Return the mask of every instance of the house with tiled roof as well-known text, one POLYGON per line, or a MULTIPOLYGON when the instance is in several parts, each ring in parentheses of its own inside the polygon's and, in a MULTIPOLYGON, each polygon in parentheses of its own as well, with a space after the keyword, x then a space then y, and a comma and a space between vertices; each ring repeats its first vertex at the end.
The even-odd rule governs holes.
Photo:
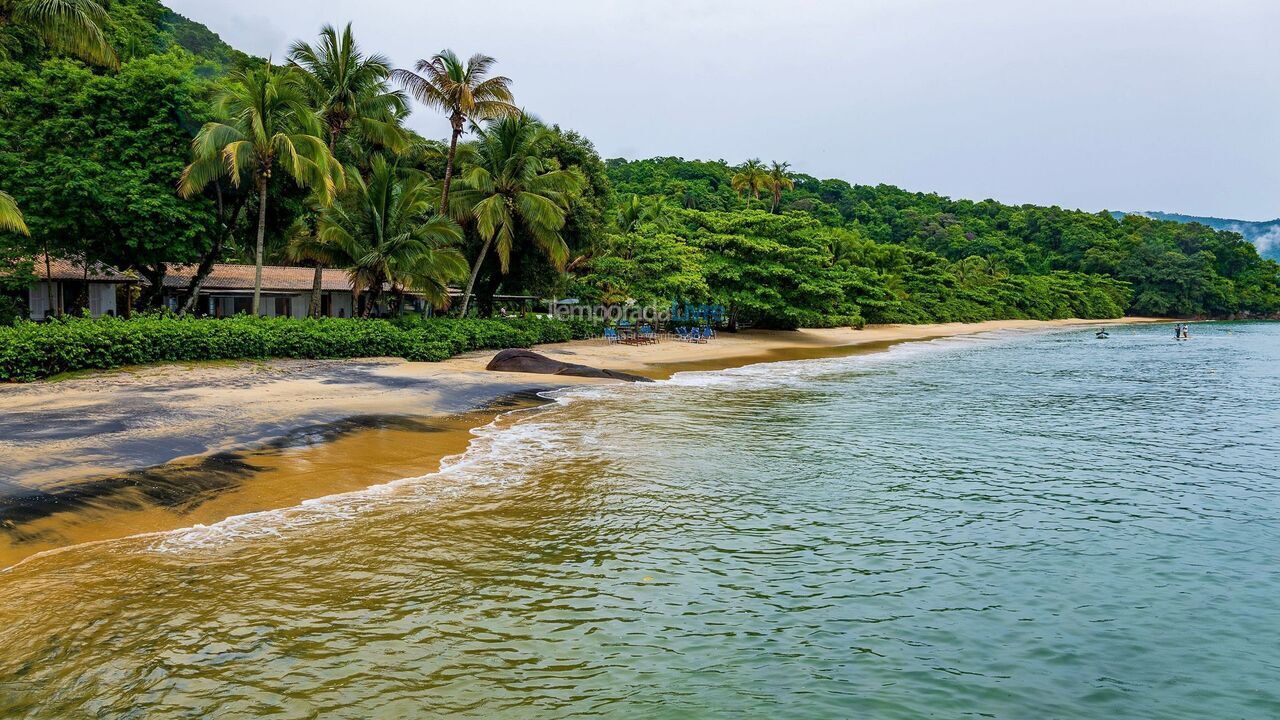
MULTIPOLYGON (((27 293, 31 320, 40 320, 57 314, 59 306, 66 314, 77 314, 86 307, 95 318, 105 315, 128 315, 137 285, 148 285, 147 281, 101 263, 93 263, 86 274, 84 265, 68 260, 51 260, 48 274, 43 261, 34 263, 36 276, 27 293)), ((255 270, 253 265, 215 264, 201 286, 193 309, 197 316, 228 317, 251 312, 255 270)), ((309 312, 315 276, 314 267, 263 266, 262 271, 260 314, 269 317, 306 318, 309 312)), ((321 315, 327 317, 356 317, 355 293, 348 273, 340 269, 323 269, 321 279, 321 315)), ((197 269, 196 265, 169 264, 164 275, 162 298, 165 305, 175 311, 179 309, 197 269)), ((494 298, 505 303, 529 306, 537 299, 532 296, 498 295, 494 298)), ((406 311, 423 311, 423 299, 409 292, 404 298, 406 311)), ((455 300, 461 296, 461 291, 451 287, 448 294, 455 300)), ((376 316, 388 309, 380 305, 372 310, 376 316)))
POLYGON ((32 263, 32 269, 36 277, 27 290, 28 318, 35 320, 41 320, 58 314, 59 310, 66 314, 78 314, 86 309, 95 317, 128 313, 132 289, 138 282, 138 278, 105 264, 96 262, 86 265, 75 260, 55 259, 41 259, 32 263))
MULTIPOLYGON (((195 309, 197 314, 215 317, 226 317, 251 311, 255 271, 253 265, 215 264, 200 289, 195 309)), ((262 271, 260 314, 271 317, 306 317, 310 306, 315 270, 307 267, 263 266, 262 271)), ((321 315, 329 317, 353 317, 354 294, 350 278, 343 269, 323 269, 321 286, 321 315)), ((197 269, 196 265, 169 265, 164 276, 164 296, 166 304, 176 310, 197 269)))

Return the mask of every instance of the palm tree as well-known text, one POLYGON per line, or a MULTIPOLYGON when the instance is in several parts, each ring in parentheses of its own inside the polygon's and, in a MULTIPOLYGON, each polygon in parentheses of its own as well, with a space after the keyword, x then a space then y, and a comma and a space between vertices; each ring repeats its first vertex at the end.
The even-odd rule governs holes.
POLYGON ((460 176, 460 186, 451 204, 456 216, 472 219, 483 244, 473 263, 460 314, 465 318, 479 271, 492 246, 496 248, 502 274, 508 272, 511 249, 518 236, 529 238, 561 269, 567 261, 569 250, 559 231, 564 227, 569 196, 585 188, 586 180, 576 168, 560 170, 555 160, 538 155, 537 142, 543 126, 535 119, 521 113, 492 121, 480 134, 474 161, 460 176))
POLYGON ((453 51, 447 49, 431 58, 419 60, 414 71, 398 69, 392 73, 392 79, 403 86, 420 102, 448 114, 452 130, 440 200, 439 211, 441 215, 447 214, 458 141, 464 130, 464 124, 468 119, 475 123, 514 116, 520 114, 509 89, 510 79, 503 76, 486 77, 497 60, 486 55, 476 53, 464 64, 453 51))
POLYGON ((0 230, 12 231, 25 236, 30 234, 24 220, 22 213, 13 197, 0 190, 0 230))
POLYGON ((989 263, 987 259, 976 255, 971 255, 949 265, 952 273, 962 285, 969 286, 988 284, 996 279, 993 271, 995 264, 989 263))
POLYGON ((759 199, 760 191, 767 186, 769 175, 759 159, 750 159, 745 162, 731 178, 731 186, 740 197, 745 192, 755 199, 759 199))
POLYGON ((408 136, 399 121, 407 111, 407 101, 403 93, 391 90, 387 82, 391 72, 390 61, 382 54, 364 55, 353 37, 349 22, 340 34, 332 25, 323 25, 319 42, 316 47, 299 40, 290 47, 289 57, 292 64, 304 71, 299 77, 312 105, 319 113, 327 131, 329 151, 333 153, 341 136, 351 129, 372 143, 400 152, 408 146, 408 136))
POLYGON ((653 223, 663 228, 669 226, 671 222, 671 212, 663 197, 659 195, 642 197, 636 194, 632 194, 624 201, 620 205, 616 211, 614 221, 616 226, 622 233, 629 233, 638 230, 640 226, 646 223, 653 223))
POLYGON ((773 198, 771 212, 776 213, 781 200, 782 192, 785 189, 789 190, 794 188, 794 182, 788 172, 790 164, 786 162, 780 163, 774 161, 768 171, 768 177, 766 185, 772 193, 773 198))
POLYGON ((258 192, 259 210, 255 257, 255 276, 252 313, 259 314, 269 180, 278 165, 300 186, 316 188, 327 203, 343 182, 343 171, 319 136, 322 132, 316 114, 309 106, 297 82, 268 63, 263 68, 235 73, 224 85, 214 102, 214 110, 224 121, 207 123, 192 141, 193 162, 184 169, 179 184, 180 195, 191 197, 222 176, 229 176, 233 185, 238 187, 245 173, 252 175, 258 192))
MULTIPOLYGON (((103 3, 93 0, 0 0, 0 29, 12 24, 31 31, 40 36, 51 49, 73 55, 87 62, 113 69, 119 68, 119 60, 107 41, 102 28, 109 18, 103 3)), ((0 58, 5 54, 0 50, 0 58)))
POLYGON ((319 318, 321 309, 323 288, 323 271, 326 266, 335 264, 341 255, 336 248, 320 239, 316 227, 316 219, 324 208, 322 199, 318 202, 313 202, 312 212, 298 217, 289 230, 285 256, 291 262, 314 265, 314 270, 312 290, 308 311, 308 317, 319 318))
POLYGON ((340 201, 323 211, 319 219, 315 245, 323 261, 346 266, 357 295, 367 289, 371 296, 365 305, 363 314, 367 316, 382 294, 384 284, 418 293, 439 308, 447 305, 447 283, 463 278, 467 270, 466 258, 453 246, 463 238, 460 227, 450 218, 431 214, 434 191, 427 177, 420 172, 401 169, 381 156, 374 156, 368 181, 353 169, 348 171, 349 190, 340 201))

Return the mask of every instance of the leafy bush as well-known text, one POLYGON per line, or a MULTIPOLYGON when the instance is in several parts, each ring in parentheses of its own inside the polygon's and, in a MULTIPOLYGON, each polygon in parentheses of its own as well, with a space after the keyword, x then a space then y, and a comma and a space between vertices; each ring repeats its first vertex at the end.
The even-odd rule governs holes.
POLYGON ((20 299, 6 295, 0 295, 0 326, 6 326, 15 324, 16 322, 26 318, 28 313, 27 304, 20 299))
POLYGON ((12 327, 0 327, 0 381, 29 381, 73 370, 100 369, 154 362, 273 358, 342 358, 390 356, 416 361, 440 361, 462 352, 517 347, 591 337, 599 330, 593 323, 578 320, 560 321, 544 318, 498 319, 408 318, 397 321, 327 318, 309 319, 239 317, 221 320, 152 315, 127 320, 70 318, 41 324, 20 321, 12 327))

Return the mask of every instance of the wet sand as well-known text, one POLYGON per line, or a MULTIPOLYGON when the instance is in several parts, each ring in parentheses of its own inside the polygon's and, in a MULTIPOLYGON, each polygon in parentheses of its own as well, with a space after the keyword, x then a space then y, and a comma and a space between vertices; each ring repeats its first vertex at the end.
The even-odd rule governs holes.
MULTIPOLYGON (((570 385, 613 381, 484 371, 494 352, 479 352, 438 363, 412 363, 394 359, 175 364, 107 372, 56 382, 0 388, 0 568, 32 555, 73 544, 216 522, 232 515, 295 505, 304 500, 436 471, 442 459, 465 450, 471 430, 505 410, 537 403, 537 392, 570 385)), ((562 360, 661 378, 681 370, 712 370, 760 362, 835 356, 880 350, 892 343, 997 330, 1029 330, 1142 321, 1130 318, 1122 321, 1003 321, 980 323, 724 334, 706 345, 666 341, 654 346, 616 346, 599 339, 539 347, 540 352, 562 360)))

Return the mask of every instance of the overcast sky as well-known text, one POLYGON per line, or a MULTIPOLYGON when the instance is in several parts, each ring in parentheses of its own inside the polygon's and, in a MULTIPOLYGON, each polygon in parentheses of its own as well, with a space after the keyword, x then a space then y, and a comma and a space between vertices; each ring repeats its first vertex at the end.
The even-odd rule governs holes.
MULTIPOLYGON (((861 183, 888 183, 960 197, 1060 205, 1085 209, 1160 210, 1257 220, 1280 216, 1280 42, 1280 3, 1275 0, 630 0, 454 0, 221 0, 165 0, 173 9, 205 24, 242 51, 281 58, 292 38, 313 39, 322 23, 353 21, 357 40, 405 67, 448 46, 464 56, 480 51, 497 57, 499 72, 512 78, 518 104, 548 120, 590 136, 604 158, 667 155, 738 162, 749 157, 790 162, 797 171, 861 183)), ((448 125, 429 111, 418 109, 410 124, 427 135, 444 136, 448 125)))

